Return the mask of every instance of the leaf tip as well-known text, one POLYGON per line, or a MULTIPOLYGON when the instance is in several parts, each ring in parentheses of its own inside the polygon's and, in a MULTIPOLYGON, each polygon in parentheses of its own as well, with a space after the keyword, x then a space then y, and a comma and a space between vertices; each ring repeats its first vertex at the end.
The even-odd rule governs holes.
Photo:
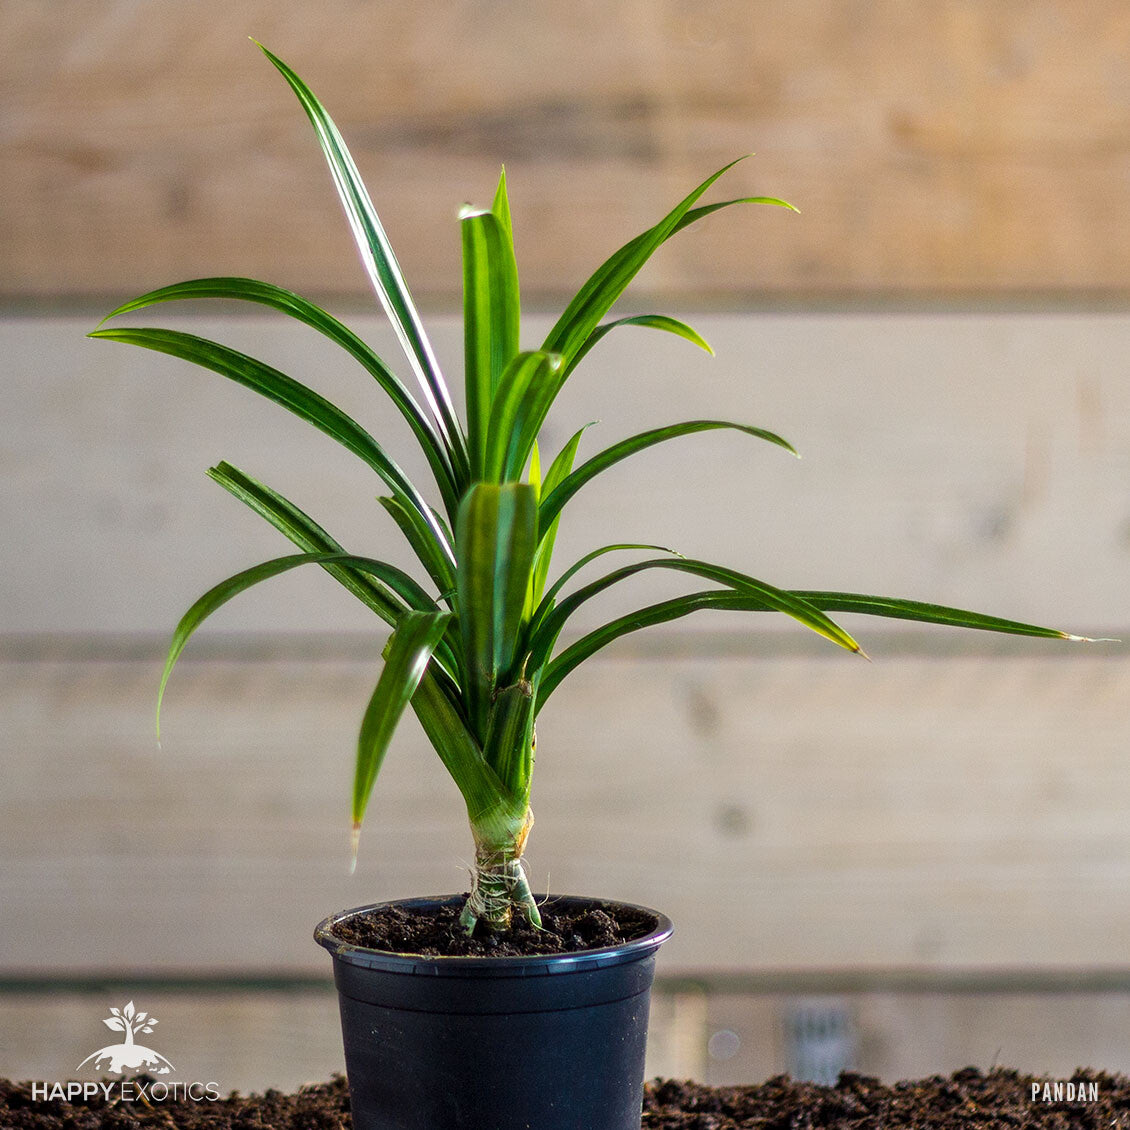
POLYGON ((352 875, 356 872, 361 824, 359 821, 354 821, 351 827, 350 838, 350 846, 351 856, 349 868, 349 874, 352 875))
POLYGON ((1058 632, 1058 638, 1071 642, 1094 643, 1101 643, 1105 642, 1118 643, 1122 643, 1122 639, 1110 637, 1089 637, 1063 632, 1058 632))

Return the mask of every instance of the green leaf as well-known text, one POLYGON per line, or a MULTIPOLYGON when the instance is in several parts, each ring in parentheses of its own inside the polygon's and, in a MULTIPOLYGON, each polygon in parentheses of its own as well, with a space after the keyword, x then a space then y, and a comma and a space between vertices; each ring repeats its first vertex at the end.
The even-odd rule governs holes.
MULTIPOLYGON (((305 564, 324 565, 330 563, 350 568, 373 577, 391 586, 399 585, 406 575, 394 566, 372 558, 342 553, 304 553, 271 560, 249 568, 224 580, 201 596, 182 617, 173 634, 158 692, 157 714, 159 735, 159 717, 165 689, 176 662, 191 636, 204 620, 234 597, 263 581, 305 564)), ((430 611, 439 611, 433 605, 430 611)))
POLYGON ((544 389, 539 391, 539 409, 542 419, 556 397, 572 369, 574 360, 609 309, 651 255, 676 229, 696 201, 721 175, 734 165, 735 160, 705 180, 658 224, 619 249, 587 280, 549 333, 542 347, 542 353, 561 355, 561 361, 544 389))
POLYGON ((542 484, 542 478, 539 447, 536 439, 530 453, 528 481, 535 493, 535 500, 539 500, 542 484))
POLYGON ((440 593, 446 593, 455 588, 455 576, 453 555, 445 549, 446 541, 439 543, 424 530, 420 529, 415 510, 398 497, 381 496, 377 500, 393 518, 440 593))
MULTIPOLYGON (((542 598, 546 583, 559 524, 559 517, 555 517, 548 525, 541 523, 539 513, 539 541, 534 563, 530 602, 531 610, 542 598)), ((553 491, 571 472, 580 441, 590 424, 578 429, 554 459, 539 488, 537 497, 539 501, 553 491)))
POLYGON ((559 452, 552 462, 548 471, 544 477, 541 493, 544 496, 549 494, 566 479, 572 470, 581 439, 590 426, 594 426, 597 421, 590 421, 575 432, 559 452))
POLYGON ((429 463, 450 513, 454 515, 456 485, 446 449, 435 428, 408 391, 382 360, 358 335, 317 305, 292 292, 265 282, 244 278, 220 277, 191 280, 151 291, 120 306, 103 319, 103 323, 117 316, 168 301, 214 298, 253 302, 279 311, 313 328, 343 348, 363 366, 386 392, 412 428, 429 463))
POLYGON ((521 476, 551 403, 554 389, 553 378, 560 366, 562 360, 556 355, 536 351, 518 354, 507 367, 503 374, 493 401, 487 433, 484 456, 484 478, 491 482, 512 481, 521 476))
POLYGON ((616 463, 646 448, 671 439, 698 432, 717 429, 736 430, 777 445, 795 455, 795 449, 786 441, 774 433, 758 428, 726 421, 708 420, 697 420, 652 429, 618 442, 590 459, 570 474, 551 491, 545 488, 540 506, 540 520, 542 528, 548 528, 571 498, 591 479, 616 463))
POLYGON ((902 599, 840 592, 796 590, 796 595, 824 611, 848 612, 1000 633, 1083 642, 1093 642, 1087 638, 1057 630, 940 605, 902 599))
POLYGON ((488 813, 513 807, 514 799, 485 760, 482 751, 456 701, 444 693, 429 669, 412 699, 412 706, 430 742, 464 798, 471 823, 475 825, 488 813))
POLYGON ((492 696, 503 678, 509 675, 516 655, 537 535, 537 509, 532 487, 519 483, 496 484, 480 483, 473 486, 461 503, 456 526, 457 562, 457 607, 463 640, 470 721, 474 733, 481 739, 485 736, 492 696))
MULTIPOLYGON (((767 602, 728 591, 710 590, 670 599, 622 616, 585 635, 556 656, 544 670, 538 689, 537 710, 568 674, 598 651, 623 635, 703 610, 746 611, 759 612, 774 611, 767 602)), ((913 601, 845 593, 798 590, 791 593, 824 612, 850 612, 1011 634, 1086 642, 1086 638, 1056 630, 953 608, 913 601)))
POLYGON ((558 636, 569 616, 588 600, 616 584, 643 571, 656 568, 688 573, 726 586, 742 596, 755 598, 770 609, 784 613, 816 633, 853 652, 860 652, 861 648, 853 638, 804 598, 733 570, 707 562, 690 559, 651 559, 646 561, 622 567, 580 589, 563 600, 547 615, 531 635, 529 667, 531 671, 540 671, 545 665, 558 636))
POLYGON ((342 203, 365 268, 417 377, 446 444, 457 475, 462 483, 468 473, 467 452, 448 390, 391 246, 354 161, 337 127, 308 86, 282 61, 261 44, 256 44, 279 71, 295 93, 314 128, 342 203))
MULTIPOLYGON (((227 462, 222 462, 208 470, 208 476, 279 530, 305 553, 345 554, 344 548, 307 514, 286 498, 227 462)), ((391 625, 395 624, 410 604, 402 592, 398 599, 368 576, 353 569, 326 563, 323 568, 391 625)), ((427 596, 411 578, 404 574, 403 580, 418 590, 424 600, 430 602, 427 596)))
POLYGON ((560 653, 543 669, 539 685, 535 713, 539 711, 551 694, 569 674, 594 654, 623 635, 657 624, 677 619, 704 608, 729 608, 739 610, 768 610, 768 606, 759 600, 736 596, 732 591, 709 590, 673 598, 624 615, 586 634, 560 653))
POLYGON ((513 230, 511 212, 508 195, 505 166, 502 166, 491 210, 502 223, 512 244, 513 241, 513 230))
POLYGON ((741 204, 750 204, 776 206, 799 214, 799 210, 790 203, 779 198, 764 196, 752 196, 732 199, 697 207, 688 211, 675 226, 671 234, 676 234, 701 219, 722 209, 741 204))
POLYGON ((665 315, 653 314, 644 314, 623 318, 597 326, 578 349, 571 360, 569 368, 571 372, 597 343, 615 328, 622 326, 638 326, 652 328, 673 334, 691 342, 712 356, 714 351, 707 341, 691 327, 682 321, 665 315))
POLYGON ((539 624, 553 607, 555 599, 568 581, 587 565, 598 558, 611 552, 635 550, 667 553, 680 558, 685 556, 675 550, 658 545, 643 543, 617 543, 603 546, 585 555, 563 572, 544 597, 531 619, 531 631, 536 632, 539 624))
POLYGON ((533 764, 534 690, 531 683, 523 679, 498 691, 492 704, 489 724, 483 748, 484 757, 512 796, 528 797, 533 764))
MULTIPOLYGON (((346 554, 344 548, 316 522, 292 502, 277 492, 226 462, 222 462, 207 472, 212 479, 275 527, 304 552, 319 554, 346 554)), ((435 609, 435 603, 413 578, 391 566, 389 576, 392 582, 390 587, 355 569, 328 563, 321 566, 335 579, 392 626, 409 607, 424 610, 435 609)), ((458 671, 457 652, 448 644, 437 651, 437 659, 453 677, 458 671)))
POLYGON ((619 296, 658 247, 673 233, 695 203, 721 176, 739 162, 734 160, 701 183, 655 226, 629 242, 607 259, 584 284, 551 330, 543 345, 544 351, 559 353, 565 358, 566 367, 619 296))
POLYGON ((336 440, 371 466, 397 495, 407 500, 414 512, 414 521, 422 537, 433 537, 442 550, 450 556, 451 548, 444 531, 425 501, 404 473, 387 455, 371 435, 340 409, 304 385, 266 364, 221 344, 179 331, 159 329, 125 327, 94 331, 87 336, 133 344, 183 359, 216 372, 282 406, 336 440))
MULTIPOLYGON (((465 372, 469 449, 472 477, 479 480, 483 476, 486 436, 492 401, 504 371, 518 352, 520 308, 517 269, 509 225, 496 214, 465 208, 461 214, 463 260, 465 372)), ((504 182, 500 182, 500 192, 505 193, 504 182)))
POLYGON ((364 714, 359 734, 352 803, 354 862, 356 858, 357 838, 376 779, 396 727, 405 709, 415 694, 452 614, 444 612, 422 612, 410 611, 401 617, 385 649, 385 664, 364 714))
MULTIPOLYGON (((778 198, 763 196, 750 196, 687 209, 685 200, 659 224, 631 240, 610 257, 589 279, 557 323, 543 347, 557 349, 565 355, 566 363, 561 381, 567 379, 581 358, 608 330, 597 324, 642 265, 667 239, 699 220, 723 208, 746 203, 778 206, 796 212, 792 205, 778 198), (585 301, 600 295, 597 316, 583 318, 585 301), (621 279, 625 271, 629 272, 626 280, 621 279), (679 218, 672 224, 671 220, 677 213, 679 218)), ((727 166, 691 195, 696 199, 709 185, 737 162, 727 166)))

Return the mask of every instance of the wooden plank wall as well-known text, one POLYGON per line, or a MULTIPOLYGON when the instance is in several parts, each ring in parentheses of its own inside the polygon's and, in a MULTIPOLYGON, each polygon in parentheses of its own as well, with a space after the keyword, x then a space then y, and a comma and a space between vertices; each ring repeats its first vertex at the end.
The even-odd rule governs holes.
MULTIPOLYGON (((582 458, 638 431, 683 419, 731 419, 773 429, 793 441, 804 458, 742 435, 712 432, 656 447, 602 475, 579 494, 560 533, 560 561, 573 560, 598 545, 627 539, 654 542, 733 565, 787 587, 879 592, 995 610, 1018 619, 1056 620, 1087 634, 1116 634, 1130 619, 1126 596, 1130 458, 1130 316, 1036 313, 981 315, 830 314, 692 317, 718 352, 714 359, 669 335, 629 327, 607 337, 566 385, 543 434, 549 452, 589 420, 582 458)), ((0 607, 0 633, 142 633, 169 630, 188 603, 221 577, 290 547, 204 476, 204 469, 224 458, 290 496, 351 548, 395 555, 401 539, 372 499, 379 487, 368 468, 320 433, 215 375, 136 348, 84 338, 94 319, 0 319, 0 429, 8 487, 0 498, 0 565, 9 596, 0 607)), ((358 416, 412 476, 427 477, 411 437, 367 375, 312 331, 272 316, 244 320, 179 316, 165 306, 149 318, 219 339, 278 365, 358 416)), ((320 575, 282 579, 224 609, 216 625, 230 631, 357 631, 355 601, 320 575)), ((441 361, 458 374, 462 351, 456 318, 428 318, 441 361)), ((367 317, 350 321, 395 365, 399 352, 387 325, 367 317)), ((690 630, 731 629, 735 622, 720 617, 689 621, 690 630)), ((609 594, 601 609, 626 611, 626 592, 609 594)), ((548 328, 543 317, 525 326, 531 344, 548 328)), ((630 599, 660 591, 641 578, 630 599)), ((593 624, 595 603, 576 622, 593 624)))
MULTIPOLYGON (((196 988, 191 991, 139 986, 126 980, 94 992, 0 993, 0 1077, 15 1079, 74 1079, 76 1063, 94 1046, 109 1004, 132 999, 160 1020, 160 1050, 176 1065, 182 1078, 215 1080, 223 1090, 293 1089, 343 1070, 340 1028, 333 984, 317 989, 270 993, 196 988)), ((815 999, 848 1010, 857 1040, 854 1068, 890 1082, 947 1073, 969 1066, 1011 1065, 1054 1078, 1069 1078, 1079 1064, 1125 1073, 1130 1062, 1125 1036, 1130 1010, 1130 994, 962 994, 870 993, 815 999)), ((798 998, 772 993, 715 994, 669 989, 661 979, 653 993, 646 1066, 647 1077, 691 1078, 715 1085, 746 1084, 796 1069, 788 1054, 784 1025, 798 998)))
POLYGON ((1130 14, 1122 0, 988 4, 973 0, 582 0, 566 5, 527 0, 451 0, 443 5, 323 0, 315 6, 264 0, 2 0, 0 62, 4 94, 0 116, 0 293, 10 301, 124 293, 196 274, 259 274, 298 289, 361 295, 365 289, 308 127, 281 80, 246 40, 254 34, 291 62, 319 91, 346 131, 417 291, 448 300, 459 288, 455 210, 463 200, 488 201, 500 162, 509 167, 525 285, 543 299, 576 284, 619 242, 647 226, 703 175, 743 152, 759 154, 729 175, 727 193, 772 192, 798 204, 802 217, 771 210, 711 220, 667 249, 640 283, 647 290, 731 302, 756 295, 1125 291, 1130 281, 1130 14))
MULTIPOLYGON (((381 553, 390 540, 371 475, 326 439, 214 377, 136 350, 85 340, 83 318, 2 321, 0 351, 9 365, 1 415, 0 755, 0 970, 322 970, 308 931, 322 912, 375 898, 461 886, 468 846, 457 796, 411 723, 388 760, 356 878, 347 878, 344 814, 355 725, 377 667, 381 639, 322 575, 280 579, 224 609, 213 632, 191 647, 171 686, 162 754, 150 728, 162 633, 210 583, 287 548, 199 472, 225 456, 292 496, 351 547, 381 553)), ((895 632, 884 623, 853 623, 877 661, 867 665, 784 623, 703 618, 623 646, 566 682, 543 714, 531 862, 538 887, 609 892, 669 908, 680 928, 665 957, 666 969, 1123 965, 1130 801, 1125 648, 895 632)), ((1125 581, 1130 395, 1123 371, 1130 319, 1112 315, 841 315, 705 317, 718 359, 643 330, 609 338, 567 389, 548 447, 597 414, 604 419, 589 452, 641 427, 700 414, 775 426, 804 450, 804 461, 742 436, 693 437, 624 465, 587 489, 562 531, 562 562, 606 541, 653 538, 793 587, 838 587, 930 598, 1110 636, 1128 624, 1125 581)), ((193 318, 179 324, 265 354, 391 435, 370 384, 305 336, 270 321, 193 318)), ((453 319, 433 323, 441 357, 459 355, 453 319)), ((392 356, 386 330, 364 320, 359 328, 392 356)))
MULTIPOLYGON (((1078 653, 1064 658, 933 658, 888 654, 873 666, 839 657, 609 658, 579 671, 543 712, 529 860, 537 889, 603 893, 664 908, 679 925, 664 953, 663 970, 1094 966, 1123 966, 1130 911, 1121 895, 1130 879, 1130 776, 1126 764, 1128 662, 1078 653)), ((0 665, 5 785, 0 804, 1 969, 28 972, 324 972, 325 956, 309 938, 315 922, 333 909, 416 893, 464 889, 471 848, 459 797, 412 720, 398 737, 372 805, 356 876, 349 877, 346 813, 356 726, 377 669, 376 647, 370 659, 186 659, 171 688, 160 753, 152 735, 152 705, 159 661, 9 660, 0 665)))

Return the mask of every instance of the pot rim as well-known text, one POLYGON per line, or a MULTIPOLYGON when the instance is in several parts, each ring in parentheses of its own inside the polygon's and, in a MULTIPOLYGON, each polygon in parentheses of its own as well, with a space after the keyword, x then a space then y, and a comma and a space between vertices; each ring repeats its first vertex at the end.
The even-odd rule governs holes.
POLYGON ((651 908, 614 899, 566 895, 534 895, 540 901, 581 903, 597 906, 615 905, 649 914, 657 920, 656 927, 645 935, 614 946, 566 953, 503 956, 455 955, 426 955, 371 949, 346 942, 334 935, 332 927, 351 917, 388 906, 417 907, 450 905, 462 902, 466 896, 449 894, 388 900, 340 911, 322 920, 314 930, 314 940, 330 952, 334 959, 350 965, 409 975, 467 976, 484 975, 534 976, 577 972, 641 960, 652 955, 673 933, 673 924, 667 916, 651 908))

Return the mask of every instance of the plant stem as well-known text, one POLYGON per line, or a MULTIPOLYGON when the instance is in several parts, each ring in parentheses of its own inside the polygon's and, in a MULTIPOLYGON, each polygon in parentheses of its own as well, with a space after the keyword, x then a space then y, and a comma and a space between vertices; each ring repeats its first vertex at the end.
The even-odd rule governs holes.
POLYGON ((460 923, 469 936, 480 922, 491 932, 503 932, 511 927, 513 910, 517 908, 535 928, 541 925, 540 915, 523 869, 522 856, 533 820, 532 812, 527 807, 521 824, 515 833, 513 825, 505 829, 472 824, 476 845, 476 854, 471 893, 461 913, 460 923))

